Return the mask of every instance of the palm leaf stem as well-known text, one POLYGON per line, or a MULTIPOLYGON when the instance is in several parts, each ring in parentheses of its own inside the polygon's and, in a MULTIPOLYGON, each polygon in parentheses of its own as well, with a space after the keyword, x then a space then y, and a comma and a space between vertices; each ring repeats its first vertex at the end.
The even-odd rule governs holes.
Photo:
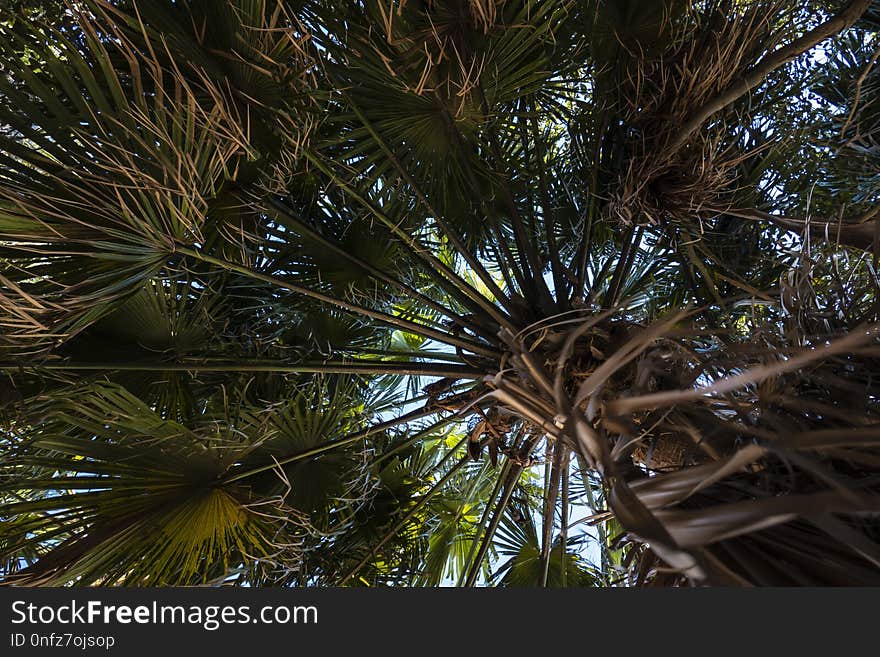
POLYGON ((448 266, 431 253, 429 249, 419 244, 384 213, 362 195, 342 180, 324 163, 314 154, 307 151, 305 157, 331 179, 340 188, 371 213, 390 230, 392 234, 399 238, 412 254, 427 265, 426 271, 439 273, 443 276, 437 276, 450 291, 460 298, 476 312, 487 316, 504 327, 510 324, 510 320, 482 294, 463 279, 448 266))
MULTIPOLYGON (((378 144, 399 174, 416 195, 421 203, 429 213, 440 230, 485 285, 490 292, 508 311, 512 311, 511 302, 495 282, 492 277, 480 261, 466 248, 458 235, 441 216, 434 207, 413 177, 402 165, 399 159, 352 100, 348 98, 349 103, 355 113, 378 144)), ((502 326, 506 325, 499 321, 502 326)))
MULTIPOLYGON (((419 499, 400 521, 394 524, 381 540, 374 544, 365 556, 339 581, 339 585, 343 586, 365 566, 385 544, 389 542, 441 489, 460 469, 470 461, 470 457, 465 455, 439 480, 423 495, 419 499)), ((466 436, 460 444, 467 440, 466 436)))
MULTIPOLYGON (((486 335, 486 328, 465 318, 384 271, 357 257, 339 244, 322 235, 302 221, 294 216, 290 210, 274 199, 269 200, 272 211, 283 217, 285 221, 295 226, 297 231, 307 238, 316 242, 336 255, 348 261, 367 272, 377 280, 384 282, 441 314, 452 319, 458 324, 471 330, 477 334, 490 339, 495 335, 486 335)), ((266 229, 270 232, 280 237, 285 237, 284 232, 277 232, 266 229)))
MULTIPOLYGON (((477 555, 472 564, 471 569, 465 581, 464 586, 469 588, 474 586, 479 573, 479 567, 488 552, 498 526, 510 502, 513 492, 525 469, 522 463, 518 462, 513 464, 506 476, 502 492, 479 548, 477 555)), ((525 439, 519 453, 525 455, 529 454, 537 441, 539 436, 530 436, 525 439)))
POLYGON ((546 151, 534 109, 535 101, 532 97, 533 113, 529 118, 534 146, 534 158, 538 173, 538 184, 543 214, 544 233, 546 239, 557 302, 558 311, 564 311, 568 296, 568 290, 565 278, 563 274, 563 266, 556 237, 556 227, 553 206, 550 198, 547 174, 545 165, 546 151))
POLYGON ((560 441, 555 441, 552 448, 552 462, 544 505, 542 523, 542 539, 540 556, 541 564, 541 586, 546 588, 550 562, 553 527, 561 473, 560 469, 564 447, 560 441))
POLYGON ((386 313, 365 308, 338 298, 297 285, 284 280, 255 271, 245 266, 212 256, 191 248, 179 247, 176 252, 259 281, 264 282, 343 309, 349 312, 371 318, 384 324, 448 344, 458 346, 475 353, 490 356, 497 356, 498 351, 485 344, 481 344, 398 317, 386 313))
POLYGON ((329 361, 313 363, 286 363, 251 361, 238 361, 223 363, 179 362, 52 362, 28 364, 22 362, 0 362, 0 371, 42 370, 47 371, 106 371, 179 372, 266 372, 300 374, 315 373, 340 374, 381 375, 386 374, 478 379, 482 378, 485 373, 466 366, 423 363, 404 363, 389 361, 329 361))
POLYGON ((461 587, 466 576, 474 567, 476 554, 479 548, 482 535, 494 507, 493 503, 497 499, 502 488, 507 480, 509 473, 513 463, 510 459, 505 459, 504 463, 496 480, 493 489, 488 499, 480 519, 475 528, 475 533, 472 539, 471 547, 464 563, 464 567, 460 574, 456 584, 457 587, 461 587))

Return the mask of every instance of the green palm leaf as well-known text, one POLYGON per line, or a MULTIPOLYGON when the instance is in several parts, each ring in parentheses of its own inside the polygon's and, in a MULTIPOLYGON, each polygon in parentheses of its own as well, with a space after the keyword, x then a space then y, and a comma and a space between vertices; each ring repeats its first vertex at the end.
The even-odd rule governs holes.
POLYGON ((273 504, 255 499, 249 490, 240 486, 225 486, 219 481, 232 465, 252 448, 223 426, 207 422, 194 429, 163 419, 123 389, 108 383, 68 391, 66 401, 49 400, 33 408, 36 431, 22 427, 22 435, 10 435, 2 468, 4 511, 13 521, 4 528, 2 540, 4 559, 33 550, 42 558, 10 574, 18 582, 57 585, 69 582, 138 585, 158 585, 207 583, 255 560, 265 560, 269 568, 282 545, 290 545, 306 521, 280 499, 273 504), (24 486, 29 492, 23 497, 18 493, 24 486))

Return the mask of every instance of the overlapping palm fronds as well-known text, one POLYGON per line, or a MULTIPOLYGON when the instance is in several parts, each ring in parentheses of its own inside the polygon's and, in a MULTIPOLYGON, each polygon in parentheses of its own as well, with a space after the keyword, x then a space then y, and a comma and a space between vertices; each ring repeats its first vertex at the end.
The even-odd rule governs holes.
POLYGON ((216 484, 234 463, 254 447, 236 436, 231 427, 203 420, 190 428, 160 417, 124 389, 107 383, 68 390, 29 409, 41 430, 32 436, 23 424, 8 437, 2 468, 4 511, 15 519, 3 539, 3 553, 12 582, 49 585, 75 581, 83 583, 160 585, 175 582, 203 583, 257 560, 270 560, 275 551, 290 554, 290 546, 307 525, 305 516, 280 500, 255 499, 247 489, 216 484), (26 479, 27 490, 18 489, 26 479))
POLYGON ((489 585, 517 586, 867 584, 880 580, 880 423, 875 376, 880 356, 875 186, 876 22, 868 1, 548 2, 469 0, 326 2, 322 0, 86 0, 18 9, 1 19, 0 126, 0 366, 5 387, 0 390, 0 555, 4 580, 14 584, 489 585))

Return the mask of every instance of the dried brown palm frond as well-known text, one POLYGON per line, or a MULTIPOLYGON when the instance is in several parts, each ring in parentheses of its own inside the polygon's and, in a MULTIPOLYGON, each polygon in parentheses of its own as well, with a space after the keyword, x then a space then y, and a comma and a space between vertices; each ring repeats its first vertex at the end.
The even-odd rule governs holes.
MULTIPOLYGON (((2 180, 3 221, 4 277, 8 291, 1 300, 4 316, 15 320, 5 326, 8 338, 31 344, 55 338, 54 332, 40 327, 56 327, 61 334, 72 334, 91 321, 95 305, 128 293, 129 289, 102 290, 99 271, 93 280, 65 284, 65 271, 75 274, 82 261, 116 261, 131 268, 132 279, 141 280, 157 269, 177 245, 201 242, 204 238, 201 228, 210 202, 239 159, 249 151, 247 135, 229 105, 214 104, 206 108, 191 85, 178 77, 172 91, 176 109, 168 112, 157 97, 157 107, 131 107, 123 120, 96 114, 92 115, 92 131, 74 130, 73 141, 88 159, 76 172, 50 165, 39 173, 50 189, 35 187, 28 180, 8 179, 2 180), (128 249, 112 246, 114 241, 127 243, 128 249), (52 271, 52 285, 42 278, 52 271)), ((164 83, 168 77, 153 68, 153 82, 164 83)), ((155 93, 160 97, 168 93, 157 84, 155 93)))
POLYGON ((470 99, 471 93, 478 82, 485 58, 473 57, 471 39, 480 27, 484 34, 495 25, 495 3, 473 0, 473 2, 428 2, 419 6, 402 1, 395 9, 393 2, 387 8, 380 1, 376 8, 385 27, 387 47, 381 56, 390 73, 403 84, 406 92, 429 97, 437 96, 450 103, 455 117, 460 119, 467 108, 472 113, 476 111, 476 104, 470 99))
POLYGON ((880 484, 875 467, 880 455, 880 412, 871 378, 878 369, 878 326, 860 327, 828 343, 825 332, 790 343, 775 330, 752 334, 749 341, 729 335, 704 335, 689 322, 686 312, 647 326, 605 315, 582 317, 573 329, 570 318, 517 336, 503 335, 511 351, 498 374, 486 378, 488 417, 503 412, 508 424, 516 417, 550 440, 569 446, 605 483, 610 507, 632 541, 649 545, 633 564, 643 582, 684 581, 723 583, 793 582, 785 571, 757 573, 730 558, 726 551, 765 540, 786 542, 789 533, 816 525, 830 531, 829 554, 835 554, 830 572, 817 567, 804 576, 814 584, 869 582, 874 556, 870 547, 880 503, 880 484), (663 564, 651 564, 658 554, 663 564))
MULTIPOLYGON (((256 120, 263 102, 241 86, 196 62, 179 58, 173 39, 147 39, 150 27, 136 20, 125 26, 111 4, 96 3, 93 13, 77 9, 87 45, 85 50, 59 33, 50 52, 40 43, 38 27, 34 27, 27 45, 47 60, 63 56, 69 63, 67 67, 48 65, 47 80, 32 79, 31 85, 54 84, 65 91, 58 104, 34 102, 27 88, 6 88, 6 96, 19 106, 5 105, 2 117, 20 130, 13 155, 18 165, 0 171, 0 223, 3 293, 0 297, 5 349, 29 352, 43 350, 88 326, 165 264, 178 247, 206 243, 205 223, 234 245, 246 231, 239 207, 225 190, 231 183, 246 185, 266 143, 255 133, 275 130, 279 136, 272 147, 296 153, 311 130, 311 123, 295 114, 268 108, 269 126, 256 120)), ((241 48, 228 52, 242 79, 256 72, 280 83, 307 83, 305 37, 288 27, 280 6, 261 23, 244 25, 241 48)))
POLYGON ((721 205, 733 194, 739 166, 755 152, 745 154, 731 139, 729 126, 722 117, 706 130, 692 135, 684 144, 673 147, 672 143, 693 112, 737 83, 744 70, 748 70, 779 42, 780 36, 773 28, 780 15, 793 7, 791 2, 779 1, 768 8, 767 3, 719 3, 713 11, 688 11, 669 27, 670 40, 665 52, 651 58, 640 52, 629 52, 631 65, 624 68, 621 81, 622 115, 627 126, 630 155, 627 167, 621 174, 618 188, 609 206, 611 216, 626 224, 662 224, 701 210, 706 203, 721 205))
MULTIPOLYGON (((393 79, 407 93, 435 100, 450 111, 455 121, 485 121, 484 95, 491 93, 495 82, 507 70, 514 71, 518 62, 505 59, 523 56, 513 45, 518 34, 528 34, 530 39, 537 38, 530 18, 553 11, 546 7, 531 8, 528 3, 505 0, 431 0, 427 2, 402 2, 379 2, 368 8, 377 24, 385 31, 383 44, 372 38, 367 46, 378 55, 393 79)), ((541 41, 552 40, 553 34, 540 32, 537 36, 541 41)))
POLYGON ((630 46, 627 61, 618 79, 621 114, 627 133, 628 162, 609 204, 609 215, 626 224, 662 224, 696 214, 711 206, 714 212, 732 202, 742 164, 763 149, 744 149, 736 140, 744 135, 732 126, 750 126, 746 116, 738 108, 737 101, 766 81, 771 73, 835 33, 853 24, 868 6, 869 0, 853 0, 837 13, 804 34, 787 42, 785 23, 796 24, 801 3, 782 0, 771 2, 732 2, 723 0, 695 9, 696 4, 675 19, 668 13, 664 32, 670 35, 668 46, 658 56, 630 46))

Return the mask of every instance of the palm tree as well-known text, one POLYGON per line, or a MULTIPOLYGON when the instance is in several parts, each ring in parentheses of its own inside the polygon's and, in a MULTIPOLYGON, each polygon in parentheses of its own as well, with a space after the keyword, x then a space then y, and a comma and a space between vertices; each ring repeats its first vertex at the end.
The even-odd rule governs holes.
POLYGON ((869 0, 590 0, 414 0, 337 3, 320 0, 79 0, 18 3, 0 17, 0 310, 0 412, 0 565, 5 582, 22 585, 500 585, 507 586, 880 584, 880 408, 878 402, 877 228, 880 5, 869 0))

